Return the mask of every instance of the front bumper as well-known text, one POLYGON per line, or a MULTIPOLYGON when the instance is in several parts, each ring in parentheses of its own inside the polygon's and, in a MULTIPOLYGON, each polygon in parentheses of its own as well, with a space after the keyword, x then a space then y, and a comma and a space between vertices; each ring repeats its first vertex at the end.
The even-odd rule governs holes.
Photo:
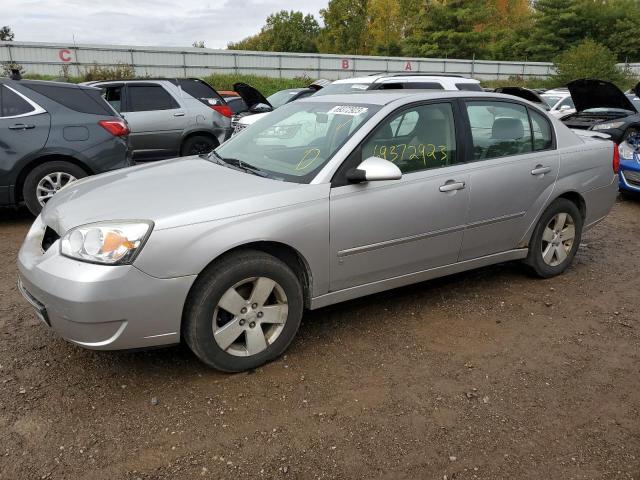
POLYGON ((42 249, 42 241, 46 227, 38 217, 28 234, 18 256, 19 286, 25 297, 36 310, 38 316, 56 332, 69 341, 87 348, 105 350, 114 350, 140 348, 178 343, 180 339, 180 327, 184 303, 195 276, 161 279, 149 276, 132 265, 110 266, 85 263, 62 256, 59 252, 59 241, 55 242, 45 253, 42 249))
POLYGON ((640 192, 640 163, 634 160, 621 159, 620 166, 620 173, 619 188, 623 190, 634 192, 640 192))

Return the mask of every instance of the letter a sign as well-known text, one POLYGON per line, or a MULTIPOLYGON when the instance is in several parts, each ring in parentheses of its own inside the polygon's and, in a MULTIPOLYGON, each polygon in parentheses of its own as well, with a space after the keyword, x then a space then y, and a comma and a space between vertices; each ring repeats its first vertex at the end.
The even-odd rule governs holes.
POLYGON ((412 66, 410 61, 407 61, 405 67, 404 71, 412 71, 412 66))

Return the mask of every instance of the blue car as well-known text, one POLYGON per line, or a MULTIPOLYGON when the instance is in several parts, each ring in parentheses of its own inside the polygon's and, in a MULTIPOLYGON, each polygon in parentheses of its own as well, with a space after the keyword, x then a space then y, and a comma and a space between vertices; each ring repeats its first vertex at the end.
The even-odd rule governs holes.
POLYGON ((636 135, 619 144, 620 162, 619 186, 621 191, 626 192, 640 193, 640 153, 640 135, 636 135))

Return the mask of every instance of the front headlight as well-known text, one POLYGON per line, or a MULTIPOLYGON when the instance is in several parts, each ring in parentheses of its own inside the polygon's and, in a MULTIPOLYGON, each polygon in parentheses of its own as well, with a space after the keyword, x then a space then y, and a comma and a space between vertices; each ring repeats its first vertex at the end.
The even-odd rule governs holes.
POLYGON ((626 141, 624 141, 618 146, 620 158, 626 160, 632 160, 636 158, 637 154, 635 149, 626 141))
POLYGON ((603 130, 614 129, 622 127, 626 123, 622 121, 616 121, 614 122, 608 122, 600 124, 597 124, 592 127, 592 130, 603 130))
POLYGON ((102 222, 84 225, 69 230, 62 239, 60 245, 61 254, 71 258, 88 262, 115 265, 131 263, 146 241, 153 227, 153 223, 145 221, 116 221, 114 222, 102 222))

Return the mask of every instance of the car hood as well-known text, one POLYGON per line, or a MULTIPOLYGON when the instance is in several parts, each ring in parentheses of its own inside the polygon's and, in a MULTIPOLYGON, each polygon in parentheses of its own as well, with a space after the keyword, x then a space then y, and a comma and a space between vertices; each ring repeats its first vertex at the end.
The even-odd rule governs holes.
POLYGON ((537 104, 544 108, 545 110, 549 110, 550 108, 541 96, 536 92, 530 89, 525 88, 516 86, 508 86, 504 87, 495 88, 495 92, 515 96, 524 99, 537 104))
POLYGON ((272 106, 262 93, 253 87, 247 84, 242 82, 238 82, 233 85, 233 89, 240 95, 245 102, 248 108, 251 109, 255 105, 262 103, 267 105, 273 108, 272 106))
POLYGON ((92 222, 114 220, 152 220, 156 230, 244 215, 287 206, 296 203, 318 199, 319 192, 310 185, 285 182, 261 177, 216 164, 206 159, 197 156, 175 159, 123 169, 87 178, 71 184, 60 191, 48 202, 42 212, 43 221, 61 235, 71 228, 92 222))
POLYGON ((578 79, 567 84, 570 93, 578 112, 594 108, 611 108, 628 110, 634 112, 636 110, 632 103, 620 89, 610 82, 593 79, 578 79))

